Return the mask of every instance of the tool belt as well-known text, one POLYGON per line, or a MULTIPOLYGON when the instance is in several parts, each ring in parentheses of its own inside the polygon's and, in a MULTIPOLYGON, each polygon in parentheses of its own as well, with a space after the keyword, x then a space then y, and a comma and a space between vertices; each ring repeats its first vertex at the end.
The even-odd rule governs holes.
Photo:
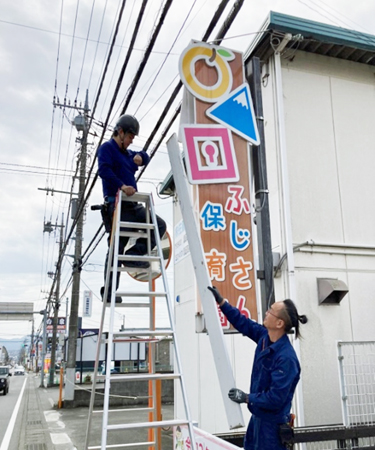
POLYGON ((289 449, 293 449, 294 439, 294 423, 295 415, 291 413, 291 418, 290 422, 282 424, 279 425, 279 434, 282 444, 289 449))
POLYGON ((111 232, 112 218, 112 214, 111 210, 110 205, 106 200, 103 204, 99 205, 95 205, 91 206, 91 210, 100 210, 102 218, 102 219, 105 229, 106 232, 109 233, 111 232))
POLYGON ((109 233, 111 232, 112 220, 112 215, 110 211, 109 204, 109 203, 105 201, 101 206, 101 210, 100 208, 102 219, 105 229, 106 232, 109 233))

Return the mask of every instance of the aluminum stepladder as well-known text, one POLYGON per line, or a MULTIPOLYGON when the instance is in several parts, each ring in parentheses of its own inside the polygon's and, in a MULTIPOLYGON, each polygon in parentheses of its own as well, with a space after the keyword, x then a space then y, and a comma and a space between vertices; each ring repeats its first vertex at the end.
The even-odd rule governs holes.
POLYGON ((111 303, 103 301, 102 313, 98 339, 86 433, 85 450, 116 448, 151 448, 157 450, 161 450, 160 441, 157 437, 157 431, 163 427, 184 426, 188 427, 192 450, 196 449, 193 425, 187 400, 186 388, 184 382, 174 323, 172 299, 169 292, 162 246, 157 225, 155 209, 152 194, 137 193, 129 198, 119 190, 114 216, 110 244, 105 286, 103 299, 107 298, 109 286, 108 279, 112 277, 111 303), (129 422, 119 423, 110 423, 110 419, 118 413, 123 417, 135 410, 135 408, 123 409, 109 409, 111 383, 117 382, 136 381, 146 380, 152 388, 151 407, 137 409, 149 412, 149 421, 134 423, 129 422), (144 341, 149 343, 149 373, 121 374, 111 375, 111 363, 114 342, 130 342, 137 342, 144 341), (157 420, 156 383, 168 379, 173 379, 179 381, 185 408, 185 419, 157 420), (150 268, 141 271, 147 273, 148 283, 138 283, 146 287, 147 291, 124 292, 121 288, 116 291, 117 271, 135 272, 140 270, 121 267, 117 268, 118 261, 150 261, 150 268), (119 331, 114 331, 115 308, 138 307, 147 309, 149 313, 149 327, 126 329, 119 331), (174 373, 155 373, 155 342, 170 336, 174 345, 174 373), (119 255, 119 236, 126 236, 130 238, 143 237, 147 239, 148 250, 145 256, 133 256, 119 255), (127 201, 143 203, 147 211, 147 223, 121 222, 121 209, 122 203, 127 201), (120 443, 108 444, 108 437, 111 432, 115 433, 123 430, 142 429, 155 430, 150 433, 147 441, 132 443, 126 442, 120 443), (155 328, 155 297, 165 299, 167 308, 170 328, 155 328), (109 310, 109 324, 105 375, 98 375, 101 345, 103 341, 103 331, 105 315, 109 310), (102 414, 101 443, 93 443, 90 436, 93 414, 102 414), (105 379, 103 409, 98 411, 94 411, 95 396, 98 379, 105 379), (156 262, 160 265, 160 271, 164 289, 162 292, 157 292, 152 277, 152 264, 156 262), (150 238, 154 229, 156 245, 155 249, 151 249, 150 238), (122 297, 122 304, 115 303, 116 296, 122 297))

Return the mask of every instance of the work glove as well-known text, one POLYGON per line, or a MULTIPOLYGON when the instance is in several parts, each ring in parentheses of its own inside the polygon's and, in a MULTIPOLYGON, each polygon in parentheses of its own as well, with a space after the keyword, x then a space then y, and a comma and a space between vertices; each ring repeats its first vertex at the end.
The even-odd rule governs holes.
POLYGON ((233 401, 237 403, 247 403, 248 399, 248 394, 236 388, 231 388, 227 396, 233 401))
POLYGON ((223 301, 224 300, 220 293, 216 287, 212 287, 208 286, 207 289, 211 291, 214 296, 216 302, 220 305, 223 301))

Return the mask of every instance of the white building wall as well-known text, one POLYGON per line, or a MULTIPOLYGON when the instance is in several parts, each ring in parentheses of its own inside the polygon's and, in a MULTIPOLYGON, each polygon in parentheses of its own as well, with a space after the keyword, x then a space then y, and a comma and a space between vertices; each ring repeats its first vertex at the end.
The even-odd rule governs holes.
MULTIPOLYGON (((283 91, 293 244, 298 245, 310 240, 318 244, 334 244, 336 247, 306 246, 295 252, 296 302, 300 312, 308 315, 309 323, 302 328, 301 355, 303 395, 306 425, 314 425, 338 423, 342 421, 336 350, 336 340, 372 340, 374 336, 372 320, 375 316, 374 294, 375 290, 375 236, 372 225, 375 220, 375 210, 372 199, 375 183, 372 173, 375 166, 375 128, 373 124, 375 109, 375 82, 373 68, 365 65, 297 51, 293 62, 282 60, 283 91), (349 292, 339 305, 318 305, 317 278, 338 278, 347 284, 349 292), (364 246, 359 249, 350 246, 364 246)), ((280 152, 278 141, 274 76, 271 63, 263 67, 264 84, 263 90, 268 180, 269 185, 272 243, 274 251, 285 253, 281 183, 280 152)), ((276 280, 276 299, 286 298, 289 292, 284 263, 282 276, 276 280)))

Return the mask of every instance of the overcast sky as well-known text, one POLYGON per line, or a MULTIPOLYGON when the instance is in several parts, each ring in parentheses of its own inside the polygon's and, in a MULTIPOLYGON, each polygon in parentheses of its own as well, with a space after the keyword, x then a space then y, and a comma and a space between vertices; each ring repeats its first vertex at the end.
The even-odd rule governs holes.
MULTIPOLYGON (((93 108, 121 0, 16 0, 0 0, 0 212, 0 302, 34 302, 34 312, 44 309, 52 282, 46 272, 54 272, 58 254, 59 227, 52 233, 43 233, 43 222, 66 223, 70 196, 38 189, 70 191, 79 147, 76 141, 78 135, 71 123, 78 112, 73 109, 53 108, 53 101, 80 105, 85 99, 85 92, 89 90, 89 108, 93 108)), ((147 139, 178 80, 178 57, 191 39, 201 39, 220 0, 175 0, 167 16, 151 57, 126 112, 136 115, 141 123, 141 131, 132 148, 140 149, 147 139)), ((375 0, 261 0, 245 0, 244 4, 223 45, 238 51, 245 51, 271 10, 368 33, 375 34, 375 0)), ((128 0, 106 78, 96 110, 92 131, 100 135, 110 104, 142 0, 128 0)), ((111 117, 112 126, 119 112, 148 42, 164 0, 149 0, 142 26, 111 117)), ((98 328, 101 306, 99 298, 106 244, 104 239, 92 254, 82 272, 81 290, 93 290, 94 315, 84 321, 84 328, 98 328)), ((164 144, 145 172, 139 185, 139 191, 153 191, 171 169, 164 144)), ((0 336, 8 338, 31 333, 31 323, 0 322, 0 336)), ((100 213, 87 210, 84 229, 84 252, 100 224, 100 213)), ((71 273, 72 258, 65 257, 60 290, 64 299, 70 299, 71 287, 67 288, 71 273)), ((172 199, 156 199, 158 213, 165 218, 172 234, 172 199)), ((89 204, 97 204, 102 200, 100 180, 94 187, 89 204)), ((88 166, 92 161, 98 140, 90 136, 88 166)), ((137 316, 127 317, 129 326, 138 326, 137 316)), ((74 254, 74 241, 71 240, 66 254, 74 254)), ((220 26, 235 1, 231 1, 220 22, 220 26)), ((39 327, 42 316, 36 315, 35 328, 39 327)), ((181 97, 175 100, 169 116, 173 113, 181 97)), ((122 314, 116 314, 116 321, 122 322, 122 314)), ((169 271, 168 279, 173 280, 173 273, 169 271)))

